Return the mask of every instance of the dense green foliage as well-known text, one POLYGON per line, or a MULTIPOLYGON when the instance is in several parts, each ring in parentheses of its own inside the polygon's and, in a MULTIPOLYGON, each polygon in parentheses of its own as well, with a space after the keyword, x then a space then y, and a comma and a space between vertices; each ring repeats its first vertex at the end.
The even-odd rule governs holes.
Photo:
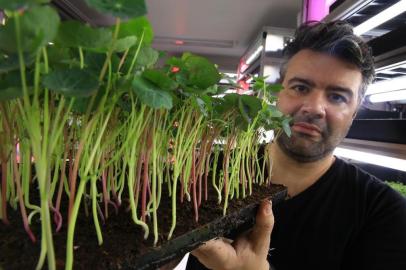
POLYGON ((58 231, 64 222, 68 225, 66 269, 71 269, 73 264, 73 248, 76 219, 81 207, 89 208, 100 245, 103 240, 99 219, 108 219, 110 204, 117 209, 123 204, 131 209, 131 216, 135 224, 143 228, 145 237, 153 236, 155 244, 158 240, 158 213, 164 185, 168 187, 172 203, 172 224, 170 232, 161 232, 170 239, 176 227, 177 198, 190 201, 195 209, 195 219, 198 220, 198 209, 207 197, 207 184, 210 179, 219 203, 223 203, 225 214, 229 200, 248 196, 252 191, 252 185, 268 183, 266 162, 258 155, 259 145, 265 131, 270 130, 289 132, 289 118, 281 114, 273 104, 278 87, 267 85, 262 77, 257 79, 253 89, 262 97, 232 94, 223 95, 224 89, 218 83, 222 76, 215 65, 202 57, 188 53, 180 57, 170 57, 162 67, 155 66, 160 54, 152 48, 153 30, 144 15, 146 11, 144 0, 129 1, 87 0, 88 4, 99 11, 110 13, 118 18, 114 27, 96 28, 73 21, 61 22, 57 13, 45 0, 0 1, 0 8, 6 9, 7 23, 0 27, 0 156, 2 181, 1 185, 0 218, 7 224, 7 204, 16 209, 18 204, 27 233, 34 242, 36 238, 30 228, 32 218, 41 219, 41 254, 36 268, 41 270, 47 258, 48 269, 55 269, 52 222, 58 231), (60 213, 61 199, 64 195, 69 199, 68 213, 65 217, 60 213), (40 197, 40 204, 30 201, 29 194, 38 190, 40 197), (121 18, 134 18, 122 22, 121 18))

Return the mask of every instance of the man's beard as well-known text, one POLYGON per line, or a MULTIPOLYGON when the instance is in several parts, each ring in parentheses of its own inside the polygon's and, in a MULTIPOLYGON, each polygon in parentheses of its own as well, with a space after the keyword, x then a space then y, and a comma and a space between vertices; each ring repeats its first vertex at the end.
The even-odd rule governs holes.
POLYGON ((283 133, 275 139, 283 152, 293 159, 300 162, 311 162, 319 160, 331 154, 334 150, 341 142, 346 135, 351 125, 351 122, 343 132, 335 132, 327 125, 326 121, 316 116, 309 115, 301 116, 294 116, 292 123, 303 122, 315 125, 321 130, 321 139, 317 141, 313 140, 311 136, 303 133, 292 133, 291 137, 288 137, 284 131, 283 133), (299 142, 306 139, 309 143, 303 144, 299 142))

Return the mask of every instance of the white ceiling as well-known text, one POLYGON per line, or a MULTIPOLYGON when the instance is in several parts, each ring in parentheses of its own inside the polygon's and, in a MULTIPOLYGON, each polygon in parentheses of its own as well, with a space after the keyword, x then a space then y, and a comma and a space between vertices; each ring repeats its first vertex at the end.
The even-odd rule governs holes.
POLYGON ((148 11, 148 17, 152 23, 155 34, 154 48, 166 51, 172 54, 188 51, 206 56, 219 65, 223 71, 236 71, 239 59, 244 53, 247 48, 260 32, 263 26, 268 26, 288 28, 294 28, 297 24, 297 16, 301 9, 302 0, 146 0, 148 11), (175 45, 174 40, 184 40, 186 45, 175 45), (222 43, 227 48, 213 47, 222 43), (187 41, 193 42, 193 46, 186 46, 187 41), (202 46, 203 42, 208 44, 202 46))

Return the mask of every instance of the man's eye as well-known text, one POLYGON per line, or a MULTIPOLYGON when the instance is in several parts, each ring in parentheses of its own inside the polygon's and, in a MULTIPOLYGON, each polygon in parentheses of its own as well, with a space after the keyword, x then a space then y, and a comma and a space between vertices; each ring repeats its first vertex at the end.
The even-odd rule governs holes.
POLYGON ((292 86, 292 89, 296 91, 297 92, 301 93, 305 93, 309 91, 307 90, 309 90, 307 86, 303 85, 296 85, 292 86))
POLYGON ((333 93, 329 95, 329 98, 332 102, 337 103, 347 103, 347 98, 342 95, 333 93))

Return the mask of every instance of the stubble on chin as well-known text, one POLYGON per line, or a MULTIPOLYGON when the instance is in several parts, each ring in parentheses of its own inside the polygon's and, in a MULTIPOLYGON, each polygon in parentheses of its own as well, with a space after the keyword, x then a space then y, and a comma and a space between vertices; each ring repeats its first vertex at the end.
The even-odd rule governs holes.
POLYGON ((310 138, 306 138, 306 135, 299 135, 293 134, 290 138, 283 132, 276 140, 278 145, 286 155, 299 162, 313 162, 321 159, 325 157, 331 153, 334 149, 327 149, 323 141, 316 142, 311 140, 310 138), (300 140, 307 140, 307 143, 301 143, 300 140))

